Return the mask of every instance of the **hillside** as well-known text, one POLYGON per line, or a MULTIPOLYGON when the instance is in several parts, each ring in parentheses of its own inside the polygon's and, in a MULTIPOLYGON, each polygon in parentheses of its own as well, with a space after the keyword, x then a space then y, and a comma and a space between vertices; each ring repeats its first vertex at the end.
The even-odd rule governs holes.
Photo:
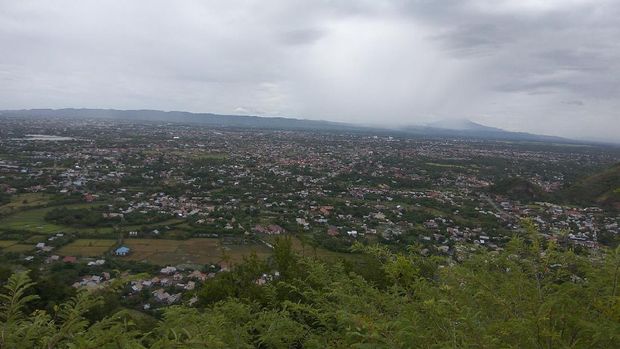
POLYGON ((524 132, 517 132, 507 131, 502 129, 479 124, 466 119, 449 119, 435 122, 422 126, 410 126, 403 129, 410 134, 418 134, 430 136, 438 136, 483 139, 521 141, 548 142, 554 142, 563 143, 570 140, 555 136, 533 134, 524 132))
POLYGON ((573 184, 561 193, 565 199, 576 203, 585 204, 595 204, 620 211, 620 163, 600 172, 585 178, 573 184))
MULTIPOLYGON (((80 291, 70 300, 54 306, 54 311, 35 308, 37 297, 29 293, 34 285, 26 273, 15 274, 7 280, 0 295, 0 326, 5 329, 0 339, 0 347, 9 348, 298 348, 616 348, 620 337, 618 297, 614 281, 618 257, 606 252, 598 260, 541 244, 528 244, 516 238, 501 252, 475 255, 456 265, 446 259, 424 257, 413 247, 409 252, 396 254, 381 246, 356 247, 364 256, 364 263, 331 264, 294 254, 286 240, 278 240, 271 265, 254 257, 246 260, 232 270, 209 279, 196 291, 193 305, 186 300, 180 305, 171 306, 152 316, 120 307, 112 301, 110 290, 80 291), (262 284, 256 281, 275 268, 280 273, 262 284)), ((527 233, 536 237, 536 232, 530 228, 527 233)))
POLYGON ((513 177, 498 181, 497 183, 490 188, 491 192, 508 197, 511 199, 523 202, 527 202, 543 200, 546 198, 547 194, 537 185, 525 179, 517 177, 513 177))

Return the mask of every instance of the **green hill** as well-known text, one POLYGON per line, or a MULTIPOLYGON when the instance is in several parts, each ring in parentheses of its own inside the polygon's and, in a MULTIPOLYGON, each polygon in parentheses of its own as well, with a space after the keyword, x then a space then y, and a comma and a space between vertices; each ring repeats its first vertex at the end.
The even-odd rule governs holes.
POLYGON ((570 186, 562 193, 563 198, 568 201, 583 204, 595 204, 616 210, 620 210, 620 163, 615 165, 598 173, 582 179, 570 186))
MULTIPOLYGON (((425 257, 414 248, 405 253, 394 253, 384 246, 356 246, 356 250, 363 254, 363 263, 329 263, 296 255, 289 240, 280 240, 274 244, 274 259, 269 262, 250 257, 229 272, 219 273, 196 288, 196 303, 190 307, 188 298, 173 306, 159 308, 152 317, 114 306, 111 290, 80 291, 70 300, 54 305, 53 312, 35 306, 37 294, 31 294, 33 286, 55 295, 58 291, 34 284, 25 272, 12 275, 0 289, 0 348, 258 348, 263 349, 300 348, 617 348, 620 341, 620 299, 614 278, 617 274, 618 254, 606 249, 596 258, 558 249, 555 244, 528 243, 516 237, 501 251, 494 253, 484 251, 466 257, 462 263, 453 263, 448 257, 425 257), (274 276, 263 284, 256 282, 267 273, 274 276)), ((530 225, 526 232, 537 241, 538 232, 530 225)))
POLYGON ((496 194, 506 196, 514 200, 518 200, 524 202, 528 202, 542 200, 546 200, 547 194, 539 186, 525 179, 518 177, 512 177, 510 178, 504 179, 497 182, 490 188, 490 191, 496 194))

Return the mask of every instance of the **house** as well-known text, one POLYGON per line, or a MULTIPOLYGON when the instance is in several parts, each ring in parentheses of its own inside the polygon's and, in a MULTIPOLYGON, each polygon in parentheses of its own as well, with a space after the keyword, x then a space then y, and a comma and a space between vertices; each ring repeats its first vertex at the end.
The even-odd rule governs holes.
POLYGON ((448 253, 450 249, 450 247, 446 245, 442 245, 437 248, 438 250, 439 251, 443 253, 448 253))
POLYGON ((187 276, 189 277, 187 278, 196 279, 201 281, 205 281, 207 279, 207 275, 197 270, 195 270, 187 276))
POLYGON ((424 222, 424 226, 428 229, 438 229, 438 225, 435 221, 431 220, 424 222))
POLYGON ((105 260, 101 259, 100 258, 99 260, 88 262, 87 266, 100 266, 104 264, 105 264, 105 260))
POLYGON ((266 227, 260 225, 256 225, 253 229, 254 232, 258 233, 262 233, 272 235, 278 235, 284 233, 285 233, 285 229, 280 226, 275 224, 271 224, 266 227))
POLYGON ((42 243, 37 243, 36 246, 37 249, 43 249, 45 247, 45 243, 41 242, 42 243))
POLYGON ((161 288, 157 290, 152 292, 153 295, 157 301, 163 302, 167 300, 170 295, 166 292, 165 291, 165 290, 161 288))
POLYGON ((167 292, 166 293, 164 289, 158 289, 152 293, 155 299, 160 302, 166 302, 169 304, 171 304, 175 302, 181 298, 181 293, 174 294, 172 295, 167 292))
POLYGON ((63 258, 63 262, 68 263, 75 263, 77 262, 77 258, 74 256, 66 256, 63 258))
POLYGON ((53 255, 49 257, 45 260, 45 263, 49 263, 48 264, 59 260, 61 258, 57 255, 53 255))
POLYGON ((126 256, 130 251, 130 249, 128 247, 122 246, 115 250, 115 255, 120 256, 126 256))
POLYGON ((384 213, 380 212, 376 213, 374 213, 373 216, 375 219, 381 220, 385 220, 386 217, 384 213))
POLYGON ((172 274, 176 272, 177 270, 177 268, 172 266, 168 266, 166 267, 161 269, 160 272, 163 274, 172 274))
POLYGON ((334 226, 330 226, 327 230, 327 234, 330 236, 335 237, 333 236, 338 236, 339 234, 338 228, 334 226))
POLYGON ((331 210, 332 211, 334 207, 332 206, 321 206, 319 210, 322 214, 327 216, 331 214, 331 210))
POLYGON ((195 283, 194 281, 188 281, 184 288, 186 290, 192 290, 194 289, 196 284, 195 283))

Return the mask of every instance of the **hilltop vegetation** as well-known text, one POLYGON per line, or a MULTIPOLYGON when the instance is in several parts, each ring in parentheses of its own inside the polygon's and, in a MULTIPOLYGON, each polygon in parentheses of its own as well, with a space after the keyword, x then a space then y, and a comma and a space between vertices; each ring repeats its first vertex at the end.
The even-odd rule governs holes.
POLYGON ((616 210, 620 210, 620 163, 615 165, 600 172, 582 179, 578 181, 565 190, 562 194, 565 199, 584 204, 595 204, 607 207, 616 210))
POLYGON ((481 252, 456 265, 440 257, 422 257, 415 247, 403 254, 395 254, 382 247, 358 247, 368 256, 366 265, 326 264, 318 260, 300 257, 293 252, 290 241, 282 240, 277 243, 273 259, 269 264, 251 257, 229 273, 223 273, 208 282, 198 292, 200 300, 198 308, 182 305, 166 308, 159 319, 136 319, 137 313, 123 309, 109 310, 110 314, 96 318, 106 306, 101 294, 80 292, 70 301, 59 306, 51 313, 31 308, 29 304, 38 297, 29 291, 33 285, 25 273, 15 274, 5 283, 0 312, 0 346, 12 348, 54 347, 91 348, 439 348, 447 347, 506 348, 613 348, 620 340, 620 299, 618 285, 620 249, 592 258, 561 250, 553 242, 543 246, 530 226, 528 239, 515 238, 501 254, 481 252), (254 282, 262 274, 275 268, 280 271, 279 277, 264 286, 254 282))
POLYGON ((527 202, 545 200, 548 196, 539 186, 523 178, 517 177, 512 177, 498 181, 495 185, 489 189, 496 194, 504 195, 514 200, 517 200, 523 202, 527 202))

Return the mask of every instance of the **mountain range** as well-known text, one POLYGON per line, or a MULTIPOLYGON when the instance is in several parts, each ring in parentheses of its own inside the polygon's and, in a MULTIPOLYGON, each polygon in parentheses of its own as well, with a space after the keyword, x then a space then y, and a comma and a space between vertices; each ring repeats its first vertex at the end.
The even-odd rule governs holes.
POLYGON ((519 132, 513 132, 479 124, 466 119, 453 119, 440 121, 424 125, 416 125, 394 128, 367 126, 338 122, 322 121, 282 117, 272 117, 237 115, 227 115, 208 113, 196 113, 177 111, 141 110, 91 109, 40 109, 6 110, 0 111, 0 116, 9 117, 77 118, 84 119, 108 119, 113 120, 186 123, 199 124, 207 126, 237 128, 263 129, 302 130, 351 131, 358 132, 376 132, 393 133, 426 137, 445 137, 474 138, 504 140, 542 141, 555 142, 568 142, 565 138, 519 132))

